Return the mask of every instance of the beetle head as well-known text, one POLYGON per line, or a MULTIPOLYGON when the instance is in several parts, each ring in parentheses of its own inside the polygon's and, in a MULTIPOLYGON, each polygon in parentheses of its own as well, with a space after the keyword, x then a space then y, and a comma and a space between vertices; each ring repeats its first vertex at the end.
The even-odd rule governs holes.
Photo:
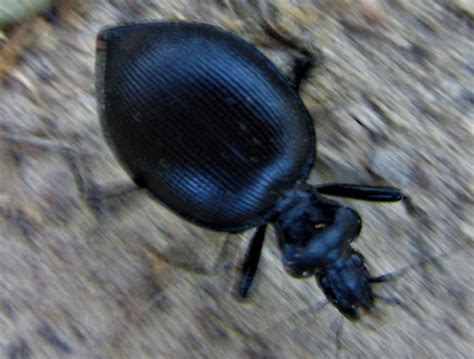
POLYGON ((373 306, 374 296, 369 281, 369 274, 364 264, 364 259, 362 255, 353 250, 351 256, 342 265, 335 268, 327 268, 323 271, 317 272, 316 277, 319 285, 330 302, 337 307, 341 313, 350 319, 354 320, 359 318, 361 309, 369 311, 373 306))

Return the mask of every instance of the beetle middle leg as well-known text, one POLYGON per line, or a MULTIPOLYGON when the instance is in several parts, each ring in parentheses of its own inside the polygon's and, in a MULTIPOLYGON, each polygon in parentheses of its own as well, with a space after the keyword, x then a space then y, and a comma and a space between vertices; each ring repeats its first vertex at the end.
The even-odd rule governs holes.
MULTIPOLYGON (((235 259, 236 247, 236 242, 232 235, 228 233, 223 241, 223 243, 214 259, 206 261, 198 260, 192 260, 189 255, 185 256, 173 254, 174 251, 168 251, 162 252, 151 243, 145 242, 146 254, 150 265, 155 268, 156 264, 169 266, 175 269, 194 274, 214 277, 211 282, 216 283, 216 277, 218 277, 218 282, 222 281, 227 283, 228 273, 231 266, 235 259)), ((183 248, 178 249, 183 252, 183 248)))
POLYGON ((141 188, 129 183, 120 183, 112 186, 103 187, 96 184, 92 184, 84 196, 86 199, 87 203, 90 208, 99 219, 104 218, 108 210, 108 203, 112 204, 114 202, 123 202, 132 195, 139 191, 141 188))
POLYGON ((242 268, 242 272, 238 287, 238 297, 242 299, 246 298, 253 282, 258 265, 261 254, 262 249, 267 225, 263 225, 258 227, 251 240, 246 255, 242 268))

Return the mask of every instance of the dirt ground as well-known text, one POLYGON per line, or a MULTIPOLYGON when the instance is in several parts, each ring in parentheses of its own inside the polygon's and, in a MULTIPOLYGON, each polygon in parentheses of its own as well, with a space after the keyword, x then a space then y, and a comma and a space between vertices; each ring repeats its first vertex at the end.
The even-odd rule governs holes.
POLYGON ((292 55, 267 37, 258 24, 254 1, 218 0, 69 1, 52 23, 37 17, 9 31, 0 51, 0 188, 0 358, 252 358, 383 357, 472 358, 474 350, 473 179, 474 57, 473 6, 469 1, 286 0, 274 1, 279 25, 324 55, 322 63, 303 87, 302 96, 315 121, 318 138, 318 161, 309 182, 334 181, 393 185, 401 188, 412 198, 412 205, 350 202, 363 215, 364 227, 356 247, 364 254, 373 274, 405 270, 404 275, 390 283, 376 285, 376 292, 386 299, 377 301, 375 312, 354 323, 345 319, 324 298, 314 279, 296 280, 285 274, 272 233, 266 244, 252 296, 243 304, 231 295, 251 232, 228 236, 189 225, 142 193, 107 202, 100 216, 95 215, 82 193, 93 184, 110 185, 129 181, 104 142, 99 128, 94 91, 95 34, 105 25, 143 20, 184 19, 220 25, 256 43, 285 73, 292 55))

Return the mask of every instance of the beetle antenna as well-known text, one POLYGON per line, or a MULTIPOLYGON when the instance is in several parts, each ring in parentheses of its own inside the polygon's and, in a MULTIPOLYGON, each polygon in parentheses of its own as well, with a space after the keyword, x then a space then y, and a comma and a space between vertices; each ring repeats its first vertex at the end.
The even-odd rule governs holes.
POLYGON ((393 272, 383 274, 379 276, 369 278, 369 283, 382 283, 392 281, 397 279, 403 275, 408 271, 415 268, 425 266, 431 264, 436 264, 440 260, 449 256, 454 253, 444 253, 439 255, 426 258, 416 263, 401 268, 393 272))
POLYGON ((381 294, 374 293, 374 297, 379 300, 387 304, 398 305, 398 306, 402 306, 405 304, 398 298, 393 296, 387 297, 389 296, 379 295, 381 294))
POLYGON ((385 304, 397 306, 412 316, 418 319, 418 315, 412 310, 412 308, 400 299, 396 297, 392 296, 386 296, 375 293, 374 294, 375 298, 385 303, 385 304))
POLYGON ((372 283, 383 283, 393 281, 397 279, 406 273, 410 268, 411 267, 405 267, 400 269, 393 272, 383 274, 378 276, 372 277, 369 278, 369 282, 372 283))

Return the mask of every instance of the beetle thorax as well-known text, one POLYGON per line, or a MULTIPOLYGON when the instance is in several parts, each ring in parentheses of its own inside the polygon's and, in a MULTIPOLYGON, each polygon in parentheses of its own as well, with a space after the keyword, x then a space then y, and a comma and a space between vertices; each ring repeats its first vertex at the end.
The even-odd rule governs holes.
POLYGON ((310 274, 317 270, 340 266, 346 262, 352 253, 350 242, 359 235, 361 227, 361 221, 359 215, 351 208, 342 206, 337 202, 327 199, 308 187, 289 194, 282 200, 279 214, 275 221, 278 232, 279 244, 283 254, 283 261, 286 269, 291 275, 299 276, 303 273, 310 274))

